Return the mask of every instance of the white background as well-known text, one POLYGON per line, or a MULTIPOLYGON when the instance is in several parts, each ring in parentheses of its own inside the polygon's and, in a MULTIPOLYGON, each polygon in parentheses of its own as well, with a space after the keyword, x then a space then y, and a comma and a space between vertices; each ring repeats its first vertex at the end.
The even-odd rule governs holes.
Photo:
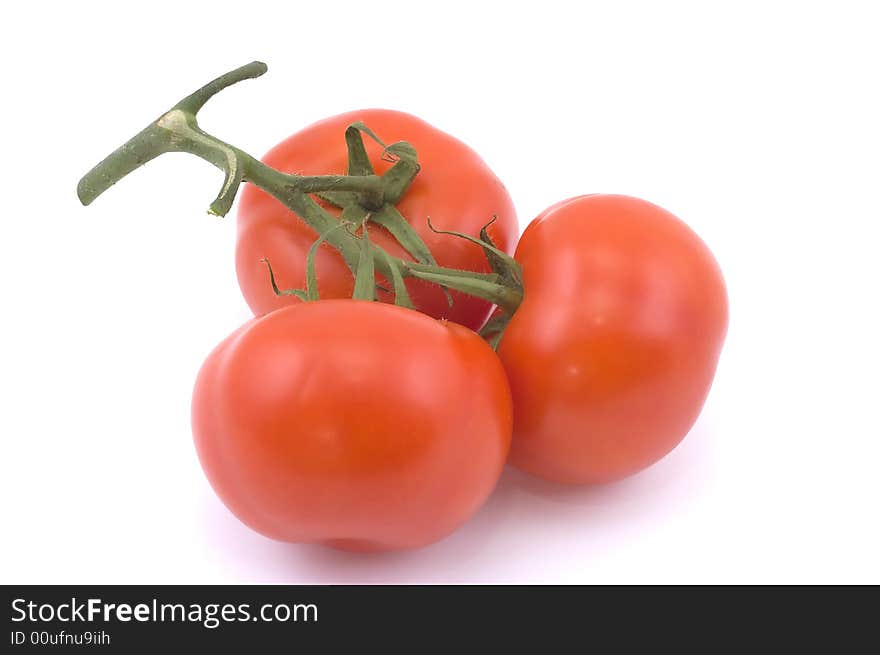
POLYGON ((197 11, 186 4, 13 3, 5 12, 2 29, 2 232, 0 236, 0 413, 1 579, 2 583, 685 582, 880 582, 878 368, 880 121, 878 23, 870 2, 562 3, 309 3, 212 2, 197 11), (269 74, 222 92, 200 115, 203 127, 257 155, 314 119, 352 109, 378 105, 413 112, 472 145, 506 183, 514 198, 523 228, 542 208, 573 194, 616 191, 650 199, 684 218, 714 250, 727 277, 732 323, 716 382, 700 420, 682 445, 655 467, 625 482, 598 489, 563 490, 508 470, 486 508, 452 537, 420 551, 367 557, 269 541, 239 524, 212 494, 195 457, 188 426, 191 385, 203 358, 217 342, 249 317, 233 271, 235 217, 212 218, 204 212, 222 182, 219 172, 189 155, 164 156, 83 209, 75 197, 76 182, 92 165, 182 97, 214 76, 257 58, 269 63, 269 74))

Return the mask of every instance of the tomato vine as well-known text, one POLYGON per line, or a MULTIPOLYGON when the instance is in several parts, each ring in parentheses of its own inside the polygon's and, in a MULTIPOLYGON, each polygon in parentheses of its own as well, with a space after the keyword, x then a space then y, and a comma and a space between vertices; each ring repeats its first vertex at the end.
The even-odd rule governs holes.
MULTIPOLYGON (((386 145, 368 126, 355 122, 344 132, 348 153, 348 168, 345 175, 304 176, 283 173, 266 165, 244 151, 200 129, 196 116, 207 101, 220 91, 236 83, 261 76, 268 70, 263 62, 253 62, 221 76, 187 96, 95 166, 80 180, 76 193, 85 206, 134 170, 166 152, 185 152, 199 157, 225 172, 222 187, 207 211, 223 217, 231 208, 240 185, 246 180, 274 196, 314 230, 320 243, 325 241, 338 251, 356 279, 356 293, 361 299, 374 296, 374 271, 393 283, 396 305, 412 307, 403 281, 406 277, 420 279, 487 300, 500 307, 508 317, 522 301, 521 273, 514 259, 493 245, 484 227, 480 239, 459 233, 448 233, 478 243, 485 251, 492 270, 491 274, 438 266, 428 247, 394 206, 420 171, 416 149, 404 140, 386 145), (369 240, 367 226, 373 224, 385 228, 412 257, 413 261, 393 256, 369 240), (382 176, 375 173, 364 148, 364 135, 378 142, 384 149, 383 156, 394 163, 382 176), (339 219, 322 207, 312 195, 342 209, 339 219), (342 224, 356 229, 337 229, 342 224)), ((306 300, 317 299, 316 288, 281 290, 276 286, 267 261, 270 281, 277 294, 295 295, 306 300)), ((492 330, 496 333, 499 322, 495 320, 492 330)))

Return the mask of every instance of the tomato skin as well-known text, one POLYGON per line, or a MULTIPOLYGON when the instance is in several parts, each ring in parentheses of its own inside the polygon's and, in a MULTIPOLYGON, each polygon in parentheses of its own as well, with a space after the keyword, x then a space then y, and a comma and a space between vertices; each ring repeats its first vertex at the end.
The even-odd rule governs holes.
POLYGON ((289 306, 250 321, 225 340, 210 354, 197 377, 191 416, 196 448, 206 475, 220 498, 240 520, 265 536, 282 541, 320 543, 342 549, 368 551, 414 548, 434 542, 452 532, 481 506, 496 484, 507 457, 512 426, 512 407, 507 382, 499 360, 486 343, 470 330, 392 305, 348 300, 330 300, 289 306))
MULTIPOLYGON (((456 231, 478 236, 481 227, 497 216, 489 231, 499 248, 512 253, 518 232, 515 210, 507 190, 477 154, 464 143, 409 114, 383 109, 371 109, 342 114, 313 124, 276 145, 262 160, 282 172, 310 175, 343 174, 348 160, 343 131, 353 122, 362 121, 387 143, 405 139, 417 149, 421 170, 396 207, 425 241, 440 266, 487 272, 489 267, 481 248, 464 240, 429 230, 428 217, 436 229, 456 231)), ((269 285, 263 257, 269 257, 282 288, 303 288, 305 281, 305 257, 317 234, 277 200, 249 183, 243 190, 239 204, 236 264, 240 286, 247 302, 257 316, 282 306, 299 302, 294 296, 275 297, 269 285)), ((445 318, 477 330, 485 321, 491 308, 489 302, 453 291, 454 305, 450 308, 446 297, 436 285, 409 279, 406 284, 416 308, 436 318, 445 318)), ((352 275, 339 254, 328 246, 322 246, 315 261, 321 298, 350 298, 353 286, 352 275)), ((373 226, 370 237, 391 254, 411 259, 384 229, 373 226)), ((381 159, 382 148, 367 137, 363 139, 377 174, 384 173, 391 165, 381 159)), ((393 297, 383 292, 379 299, 388 302, 393 297)), ((338 209, 325 205, 328 210, 338 215, 338 209)))
POLYGON ((646 201, 619 195, 592 195, 573 198, 550 207, 526 228, 515 253, 523 269, 524 300, 506 329, 498 351, 508 375, 516 411, 510 462, 525 471, 556 482, 578 484, 605 483, 623 478, 659 460, 682 440, 695 422, 711 386, 728 324, 727 294, 721 272, 710 251, 690 228, 672 214, 646 201))

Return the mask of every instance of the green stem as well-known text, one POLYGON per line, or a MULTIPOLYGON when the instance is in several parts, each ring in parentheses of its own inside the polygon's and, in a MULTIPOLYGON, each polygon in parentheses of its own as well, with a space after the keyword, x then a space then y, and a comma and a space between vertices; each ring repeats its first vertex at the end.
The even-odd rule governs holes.
POLYGON ((414 276, 418 273, 438 274, 453 277, 464 277, 484 280, 488 282, 498 283, 501 279, 499 275, 494 273, 481 273, 473 271, 460 269, 447 268, 434 265, 427 265, 415 262, 408 262, 404 262, 408 271, 414 276))
POLYGON ((440 273, 410 270, 405 273, 415 278, 435 283, 450 289, 454 289, 470 295, 482 298, 501 307, 508 313, 513 313, 518 307, 522 300, 522 292, 499 283, 470 276, 452 275, 445 275, 440 273))
MULTIPOLYGON (((223 216, 230 210, 238 189, 243 181, 251 182, 276 198, 338 250, 352 272, 356 272, 364 252, 370 253, 376 270, 391 281, 397 276, 421 279, 488 300, 511 312, 515 310, 522 298, 521 288, 507 286, 501 276, 440 267, 433 264, 433 258, 424 264, 389 256, 373 243, 367 242, 348 231, 335 229, 339 224, 339 220, 319 205, 309 194, 348 192, 375 202, 389 194, 396 200, 411 181, 418 169, 413 148, 404 142, 387 147, 410 166, 397 169, 401 174, 388 179, 374 174, 369 164, 357 159, 356 175, 301 176, 283 173, 270 167, 243 151, 203 131, 197 123, 196 114, 212 96, 221 90, 240 81, 257 77, 266 72, 265 63, 254 62, 219 77, 182 100, 98 164, 81 179, 77 188, 79 199, 87 206, 119 180, 154 158, 166 152, 186 152, 204 159, 224 172, 225 178, 219 193, 208 209, 212 214, 223 216)), ((356 125, 346 134, 349 147, 360 154, 358 130, 375 137, 365 126, 356 125)))

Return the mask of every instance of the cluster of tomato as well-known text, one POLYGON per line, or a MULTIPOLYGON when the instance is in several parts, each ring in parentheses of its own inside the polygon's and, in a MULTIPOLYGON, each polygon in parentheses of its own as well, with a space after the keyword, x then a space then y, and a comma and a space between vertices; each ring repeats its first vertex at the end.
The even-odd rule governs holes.
MULTIPOLYGON (((350 550, 386 550, 424 546, 449 534, 476 512, 493 490, 506 462, 555 483, 594 484, 614 481, 654 463, 678 444, 696 420, 709 390, 727 328, 727 299, 723 279, 713 256, 693 231, 670 213, 646 201, 620 195, 584 195, 555 204, 532 221, 520 239, 513 205, 504 186, 469 147, 412 116, 391 111, 370 111, 330 118, 299 132, 273 149, 262 161, 281 172, 317 175, 346 169, 346 148, 340 136, 354 120, 412 144, 419 154, 420 172, 396 206, 419 234, 441 268, 489 273, 485 252, 476 244, 440 233, 442 229, 477 236, 489 217, 497 216, 488 233, 497 248, 513 255, 521 270, 521 301, 509 317, 496 351, 478 333, 494 309, 489 301, 418 279, 405 280, 415 311, 391 304, 390 284, 379 283, 378 302, 352 300, 353 274, 336 249, 324 246, 313 252, 320 301, 308 302, 272 291, 263 259, 270 259, 281 287, 301 287, 307 277, 306 259, 316 233, 274 197, 248 184, 240 201, 237 270, 243 293, 257 317, 232 334, 211 353, 198 376, 193 400, 193 428, 199 457, 213 487, 235 515, 258 532, 283 541, 320 543, 350 550)), ((393 256, 409 255, 387 231, 373 225, 369 238, 393 256)), ((378 174, 388 169, 378 145, 367 147, 378 174)))

